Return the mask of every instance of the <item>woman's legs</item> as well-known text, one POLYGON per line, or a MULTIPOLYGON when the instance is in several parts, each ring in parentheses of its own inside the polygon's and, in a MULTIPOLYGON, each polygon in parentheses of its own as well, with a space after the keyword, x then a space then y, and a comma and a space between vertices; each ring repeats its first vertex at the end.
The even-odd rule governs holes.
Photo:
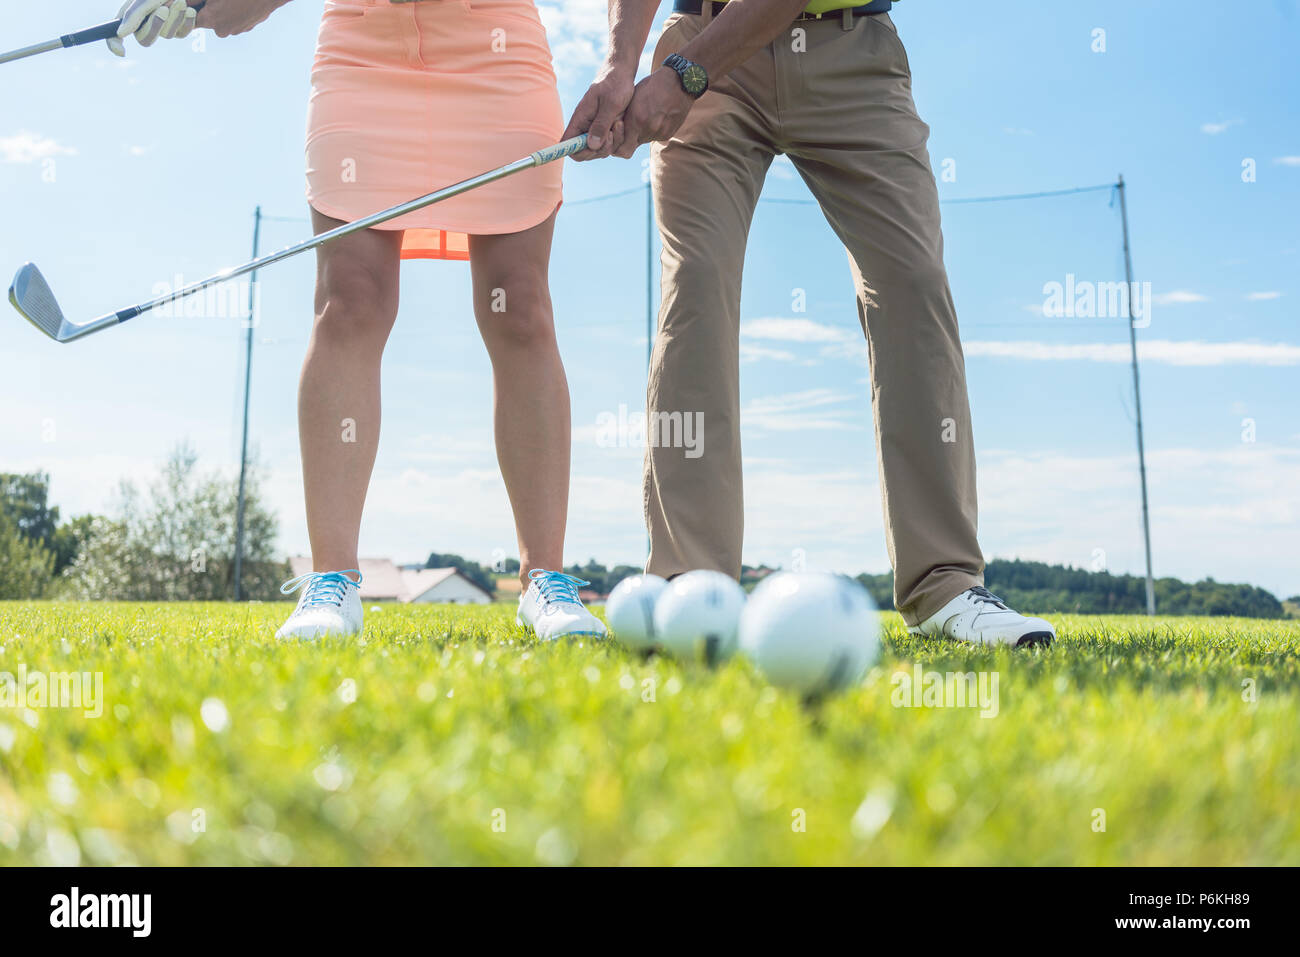
MULTIPOLYGON (((361 514, 377 449, 380 414, 380 359, 397 312, 401 232, 370 230, 332 242, 319 250, 315 325, 302 372, 299 396, 299 422, 307 516, 314 568, 322 572, 356 567, 361 514)), ((495 428, 498 457, 516 521, 523 580, 531 568, 561 569, 568 500, 571 430, 568 386, 555 337, 548 285, 548 268, 554 215, 538 226, 515 234, 469 237, 476 318, 494 368, 495 428)), ((313 211, 318 233, 340 224, 313 211)))
MULTIPOLYGON (((301 376, 299 394, 299 429, 307 519, 314 569, 323 572, 355 568, 362 511, 377 449, 380 419, 380 363, 384 347, 396 317, 398 304, 401 231, 368 230, 330 242, 318 250, 316 317, 301 376)), ((313 210, 314 229, 319 233, 342 224, 313 210)))
POLYGON ((570 397, 554 331, 548 279, 549 260, 555 215, 533 228, 513 234, 469 237, 475 316, 493 366, 495 435, 498 458, 514 515, 520 552, 520 579, 527 588, 530 568, 561 570, 569 491, 571 432, 570 397))

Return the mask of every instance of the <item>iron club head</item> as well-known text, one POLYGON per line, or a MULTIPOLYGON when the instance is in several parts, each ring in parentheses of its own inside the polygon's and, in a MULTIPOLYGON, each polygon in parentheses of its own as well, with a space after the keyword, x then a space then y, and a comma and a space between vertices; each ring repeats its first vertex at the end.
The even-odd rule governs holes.
POLYGON ((370 228, 505 177, 579 152, 586 144, 585 134, 543 149, 506 165, 317 235, 311 239, 220 273, 214 276, 143 303, 105 315, 85 323, 75 324, 67 321, 43 275, 34 264, 28 263, 19 270, 9 290, 10 301, 16 310, 48 337, 58 342, 68 342, 120 324, 164 304, 174 302, 205 289, 316 248, 332 240, 370 228))
POLYGON ((70 328, 48 284, 39 269, 33 263, 28 263, 19 269, 9 289, 10 302, 19 313, 43 333, 56 341, 67 341, 70 328))
POLYGON ((134 308, 117 313, 112 313, 87 323, 75 324, 67 321, 44 276, 34 264, 28 263, 19 270, 10 286, 9 295, 10 302, 19 313, 44 334, 57 342, 69 342, 117 324, 139 313, 140 309, 134 308))

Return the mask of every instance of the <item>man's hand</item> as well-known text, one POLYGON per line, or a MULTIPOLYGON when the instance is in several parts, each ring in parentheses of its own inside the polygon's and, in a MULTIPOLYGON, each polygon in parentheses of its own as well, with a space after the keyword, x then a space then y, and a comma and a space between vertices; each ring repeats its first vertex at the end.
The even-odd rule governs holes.
POLYGON ((115 56, 126 57, 125 39, 133 34, 140 46, 149 47, 158 39, 184 38, 196 27, 196 9, 184 0, 128 0, 118 13, 122 22, 116 37, 106 40, 110 50, 115 56))
POLYGON ((621 143, 623 136, 622 114, 634 96, 634 74, 612 65, 607 62, 577 106, 562 137, 566 139, 588 132, 588 147, 572 157, 576 160, 583 161, 609 156, 621 143))
POLYGON ((623 138, 614 155, 629 159, 642 143, 667 140, 681 127, 695 101, 682 87, 680 79, 673 70, 661 67, 637 84, 630 103, 623 114, 623 138))
POLYGON ((197 27, 213 30, 217 36, 222 38, 247 32, 265 20, 277 9, 290 0, 205 0, 198 14, 197 27))

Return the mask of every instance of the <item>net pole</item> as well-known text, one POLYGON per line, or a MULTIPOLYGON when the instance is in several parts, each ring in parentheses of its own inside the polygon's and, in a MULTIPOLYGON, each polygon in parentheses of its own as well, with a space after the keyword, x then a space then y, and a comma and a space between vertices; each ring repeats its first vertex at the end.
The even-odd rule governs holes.
POLYGON ((1142 518, 1146 566, 1146 578, 1145 582, 1147 615, 1155 615, 1155 605, 1147 480, 1145 461, 1143 425, 1140 395, 1138 357, 1136 347, 1136 332, 1132 312, 1132 301, 1134 290, 1126 200, 1126 186, 1121 173, 1117 183, 1120 201, 1127 293, 1132 372, 1136 417, 1136 432, 1139 463, 1142 509, 1142 518))
MULTIPOLYGON (((646 203, 646 253, 645 270, 646 290, 645 313, 647 340, 646 354, 647 370, 647 398, 652 356, 654 333, 653 286, 653 236, 654 224, 652 183, 648 174, 645 191, 646 203)), ((647 527, 646 544, 646 553, 648 558, 651 548, 649 531, 647 527)), ((650 437, 647 432, 647 442, 650 437)), ((647 416, 650 411, 647 407, 647 416)))
MULTIPOLYGON (((246 330, 241 451, 236 520, 236 537, 233 576, 233 593, 235 601, 240 601, 242 594, 242 566, 245 532, 246 482, 248 449, 250 396, 251 388, 251 367, 253 344, 253 333, 256 322, 256 302, 257 272, 253 271, 250 279, 249 302, 249 313, 246 330)), ((257 259, 260 253, 260 233, 263 211, 259 205, 255 210, 252 258, 257 259)))

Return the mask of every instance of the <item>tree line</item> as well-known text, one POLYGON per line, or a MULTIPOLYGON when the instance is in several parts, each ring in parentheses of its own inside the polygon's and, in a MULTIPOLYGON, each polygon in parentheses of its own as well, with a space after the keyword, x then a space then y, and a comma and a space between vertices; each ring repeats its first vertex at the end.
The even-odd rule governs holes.
MULTIPOLYGON (((225 600, 232 596, 236 525, 237 479, 199 469, 195 452, 184 443, 175 448, 153 481, 142 486, 125 480, 118 484, 107 515, 79 515, 66 520, 49 500, 49 476, 45 473, 0 473, 0 599, 45 598, 140 601, 225 600)), ((1142 614, 1146 607, 1144 578, 1029 561, 994 559, 986 565, 985 586, 1015 608, 1031 613, 1142 614)), ((1157 610, 1160 614, 1268 618, 1300 617, 1300 594, 1283 603, 1267 590, 1252 585, 1220 583, 1210 578, 1192 584, 1169 577, 1154 582, 1157 610)), ((246 490, 243 593, 252 600, 279 600, 278 586, 289 574, 287 562, 275 559, 277 519, 262 497, 259 468, 250 469, 246 490)), ((488 566, 455 554, 431 552, 425 567, 453 567, 492 594, 500 577, 517 575, 520 562, 510 557, 488 566)), ((642 570, 627 563, 608 567, 593 559, 563 570, 588 581, 593 592, 606 596, 619 581, 642 570)), ((881 609, 892 609, 893 573, 857 575, 881 609)), ((776 569, 744 565, 741 582, 749 588, 776 569)))
MULTIPOLYGON (((0 474, 0 598, 145 601, 224 600, 232 596, 236 529, 237 479, 199 470, 195 452, 185 443, 175 448, 155 479, 144 486, 123 479, 114 492, 107 515, 82 515, 63 521, 58 507, 49 503, 48 473, 0 474)), ((257 468, 252 469, 246 486, 244 559, 241 575, 242 592, 248 599, 278 599, 278 586, 288 575, 288 564, 274 559, 277 520, 262 498, 257 468)))
MULTIPOLYGON (((985 587, 1014 608, 1025 613, 1142 614, 1146 612, 1145 577, 1130 575, 1118 575, 1032 561, 993 559, 986 564, 985 587)), ((1291 617, 1281 601, 1267 590, 1252 585, 1219 583, 1210 577, 1193 584, 1169 577, 1154 580, 1156 610, 1161 615, 1230 616, 1261 618, 1282 618, 1291 617)), ((856 576, 882 608, 893 608, 893 573, 856 576)))
MULTIPOLYGON (((1145 578, 1131 575, 1118 575, 1032 561, 995 559, 988 562, 985 573, 986 587, 1011 606, 1028 613, 1141 614, 1146 611, 1145 578)), ((1154 581, 1157 612, 1169 615, 1287 618, 1294 614, 1269 591, 1252 585, 1220 583, 1211 578, 1192 584, 1170 577, 1154 581)), ((621 565, 608 569, 593 558, 584 565, 566 566, 565 571, 590 581, 592 590, 604 596, 625 577, 642 572, 640 566, 621 565)), ((859 574, 855 579, 865 586, 881 610, 893 610, 893 573, 859 574)), ((777 568, 743 565, 740 582, 749 589, 777 568)), ((1300 596, 1286 600, 1290 606, 1300 605, 1300 596)), ((517 560, 508 571, 518 572, 517 560)))

